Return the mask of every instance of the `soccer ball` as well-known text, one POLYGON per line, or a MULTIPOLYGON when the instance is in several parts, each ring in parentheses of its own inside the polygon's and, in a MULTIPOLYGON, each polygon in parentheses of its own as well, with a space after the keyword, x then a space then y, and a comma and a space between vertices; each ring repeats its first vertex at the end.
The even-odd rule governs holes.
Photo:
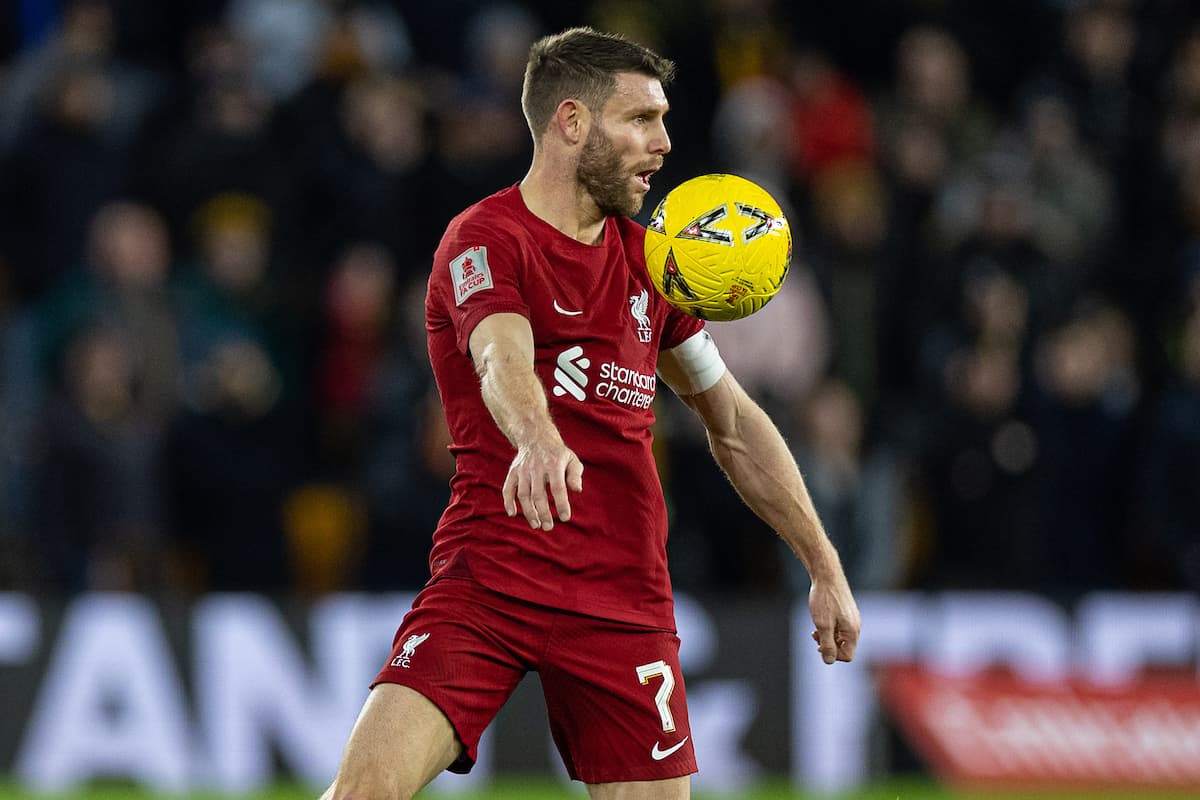
POLYGON ((790 228, 778 203, 761 186, 739 176, 728 174, 710 174, 688 180, 670 191, 654 210, 648 225, 644 247, 646 264, 654 286, 676 308, 701 319, 719 321, 739 319, 758 311, 778 292, 789 269, 792 251, 790 228))

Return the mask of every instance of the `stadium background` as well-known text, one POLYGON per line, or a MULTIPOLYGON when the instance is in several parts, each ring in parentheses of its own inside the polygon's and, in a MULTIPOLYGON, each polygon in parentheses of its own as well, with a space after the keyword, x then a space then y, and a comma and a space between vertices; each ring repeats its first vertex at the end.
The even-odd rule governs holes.
MULTIPOLYGON (((168 664, 190 663, 197 616, 232 591, 268 598, 297 632, 331 598, 404 596, 423 582, 427 544, 452 468, 423 350, 420 301, 432 249, 446 221, 466 204, 520 179, 531 151, 518 100, 525 50, 536 36, 582 22, 628 34, 679 62, 668 123, 675 147, 646 204, 691 175, 730 170, 759 181, 783 201, 798 234, 795 266, 781 296, 751 320, 712 327, 727 360, 786 432, 856 588, 901 605, 918 597, 953 606, 962 591, 1061 609, 1067 638, 1086 630, 1096 598, 1119 597, 1179 644, 1159 660, 1195 675, 1200 551, 1200 13, 1184 0, 784 3, 765 0, 551 3, 276 0, 10 0, 0 7, 0 479, 0 672, 7 680, 0 769, 22 772, 39 706, 73 620, 112 613, 113 633, 157 653, 154 635, 138 639, 146 613, 159 620, 168 664)), ((659 401, 659 458, 672 516, 671 558, 676 587, 705 608, 726 648, 696 674, 755 679, 762 740, 799 723, 768 695, 772 680, 802 694, 789 633, 805 580, 770 534, 741 509, 679 403, 659 401), (766 682, 745 664, 759 643, 777 637, 766 682)), ((869 778, 926 768, 885 714, 869 734, 869 778)), ((118 741, 142 695, 117 680, 115 696, 80 705, 118 741)), ((817 779, 792 756, 757 755, 774 773, 807 786, 817 779)), ((184 669, 186 713, 199 717, 200 666, 184 669)), ((90 655, 118 674, 143 662, 105 656, 101 637, 90 655)), ((305 660, 323 646, 298 634, 305 660)))

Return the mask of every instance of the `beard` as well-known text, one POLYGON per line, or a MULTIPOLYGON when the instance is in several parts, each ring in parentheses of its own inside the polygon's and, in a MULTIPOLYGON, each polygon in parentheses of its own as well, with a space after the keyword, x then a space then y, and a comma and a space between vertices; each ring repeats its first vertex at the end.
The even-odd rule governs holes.
POLYGON ((623 166, 621 157, 609 138, 597 124, 591 127, 583 148, 577 168, 577 179, 605 216, 621 216, 632 217, 640 211, 645 197, 630 190, 629 176, 623 166))

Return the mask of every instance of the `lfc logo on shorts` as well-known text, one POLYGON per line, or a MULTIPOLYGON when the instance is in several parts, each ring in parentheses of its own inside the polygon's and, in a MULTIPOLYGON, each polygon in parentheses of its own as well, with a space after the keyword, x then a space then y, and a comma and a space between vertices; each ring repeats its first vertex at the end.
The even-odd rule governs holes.
POLYGON ((408 637, 402 646, 401 653, 392 660, 391 666, 396 667, 409 668, 411 660, 417 647, 430 637, 428 632, 423 634, 414 634, 408 637))

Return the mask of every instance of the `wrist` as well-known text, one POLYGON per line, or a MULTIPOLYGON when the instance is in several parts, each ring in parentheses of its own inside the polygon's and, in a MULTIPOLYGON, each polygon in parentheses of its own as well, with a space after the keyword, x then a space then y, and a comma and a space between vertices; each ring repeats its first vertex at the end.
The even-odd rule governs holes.
POLYGON ((830 541, 822 534, 820 543, 801 558, 812 582, 817 583, 826 583, 840 579, 843 575, 843 569, 837 552, 830 541))

